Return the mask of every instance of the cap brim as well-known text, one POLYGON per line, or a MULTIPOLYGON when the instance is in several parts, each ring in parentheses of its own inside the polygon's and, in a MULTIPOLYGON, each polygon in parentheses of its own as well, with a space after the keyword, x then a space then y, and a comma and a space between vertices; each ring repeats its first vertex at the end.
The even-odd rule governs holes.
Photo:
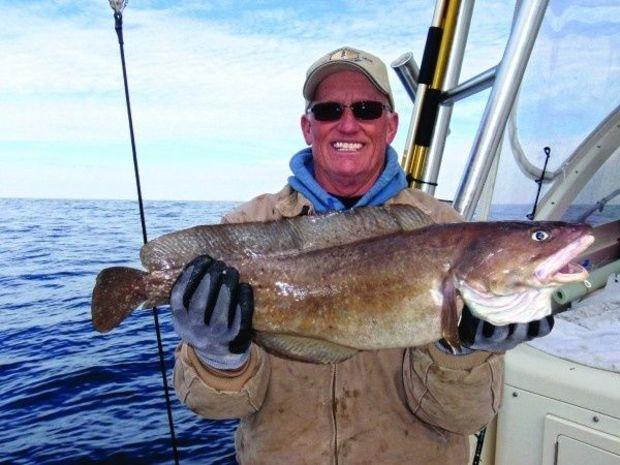
POLYGON ((388 100, 392 106, 392 103, 389 95, 377 82, 363 67, 351 62, 328 62, 316 68, 308 77, 304 85, 303 92, 304 97, 309 104, 311 102, 318 86, 323 79, 332 74, 339 71, 352 70, 362 72, 373 84, 380 92, 388 97, 388 100))

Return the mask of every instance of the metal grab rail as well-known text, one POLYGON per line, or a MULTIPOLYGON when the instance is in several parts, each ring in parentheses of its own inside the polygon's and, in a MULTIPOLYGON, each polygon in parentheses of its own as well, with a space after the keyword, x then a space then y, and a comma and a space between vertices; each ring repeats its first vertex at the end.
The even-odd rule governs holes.
POLYGON ((495 80, 497 65, 487 70, 457 86, 442 93, 442 104, 446 105, 450 105, 467 97, 475 94, 492 86, 495 80))
MULTIPOLYGON (((518 96, 517 96, 508 120, 507 127, 510 146, 517 164, 522 173, 531 179, 540 179, 542 176, 543 170, 529 161, 520 143, 518 135, 518 130, 516 122, 518 100, 518 96)), ((563 172, 566 161, 561 166, 553 171, 545 171, 543 183, 549 183, 563 172)))
POLYGON ((419 72, 411 54, 402 55, 391 64, 414 104, 402 163, 412 185, 433 195, 436 187, 453 105, 457 101, 493 86, 453 204, 468 220, 472 217, 501 140, 549 0, 522 0, 516 8, 511 32, 500 63, 463 83, 457 85, 470 24, 474 0, 463 0, 459 3, 452 3, 448 0, 438 0, 425 49, 422 68, 419 72), (444 26, 451 37, 442 38, 444 26))
POLYGON ((512 30, 501 61, 497 68, 497 75, 470 153, 469 159, 454 200, 453 205, 467 220, 472 218, 501 139, 521 82, 549 0, 523 0, 517 10, 512 30))
POLYGON ((535 220, 551 220, 560 219, 572 202, 594 174, 620 147, 620 104, 614 108, 580 144, 561 166, 562 173, 544 195, 539 205, 535 220))

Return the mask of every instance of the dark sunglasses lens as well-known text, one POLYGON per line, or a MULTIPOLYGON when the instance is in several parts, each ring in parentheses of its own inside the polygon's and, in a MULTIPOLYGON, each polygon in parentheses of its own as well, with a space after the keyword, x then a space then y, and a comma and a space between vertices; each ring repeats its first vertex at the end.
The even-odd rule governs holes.
POLYGON ((338 103, 334 102, 325 102, 316 104, 311 108, 311 112, 312 112, 316 120, 321 121, 336 121, 341 118, 343 111, 343 106, 338 103))
POLYGON ((383 103, 376 101, 361 101, 352 104, 351 107, 353 113, 356 118, 362 120, 371 120, 375 119, 380 118, 383 112, 383 103))

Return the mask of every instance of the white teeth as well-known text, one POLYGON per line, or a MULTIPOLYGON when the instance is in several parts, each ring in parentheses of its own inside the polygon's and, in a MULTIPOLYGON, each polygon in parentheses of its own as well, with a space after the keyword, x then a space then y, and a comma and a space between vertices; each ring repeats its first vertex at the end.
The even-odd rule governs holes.
POLYGON ((338 151, 359 151, 362 147, 362 143, 351 142, 347 142, 337 141, 339 142, 335 142, 331 145, 338 151))

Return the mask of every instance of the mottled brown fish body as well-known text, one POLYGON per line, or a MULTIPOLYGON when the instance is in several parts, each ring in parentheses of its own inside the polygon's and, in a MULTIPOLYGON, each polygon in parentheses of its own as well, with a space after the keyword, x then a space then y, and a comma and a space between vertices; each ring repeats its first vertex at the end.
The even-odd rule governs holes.
POLYGON ((140 255, 149 272, 123 268, 106 269, 99 274, 93 294, 93 323, 98 330, 105 331, 117 326, 141 301, 153 306, 167 303, 172 285, 185 265, 198 255, 207 254, 238 269, 241 281, 252 284, 255 298, 253 324, 255 340, 269 349, 291 357, 320 362, 340 361, 360 350, 416 346, 444 337, 458 345, 456 330, 464 293, 473 297, 471 308, 486 311, 488 299, 497 296, 510 302, 514 293, 538 298, 537 288, 558 284, 551 279, 570 258, 589 244, 585 237, 590 230, 589 226, 560 223, 460 223, 436 225, 416 208, 402 206, 398 208, 368 208, 349 213, 262 223, 199 227, 164 236, 144 246, 140 255), (118 302, 125 302, 123 311, 117 311, 118 302))
POLYGON ((301 255, 276 258, 272 260, 260 260, 250 263, 236 262, 242 277, 253 285, 255 300, 254 328, 258 331, 316 338, 359 349, 415 346, 439 339, 441 335, 442 281, 445 276, 441 264, 450 260, 451 252, 445 244, 437 250, 429 239, 434 231, 422 231, 394 234, 377 239, 311 252, 301 255))
POLYGON ((577 240, 591 229, 587 226, 558 223, 463 223, 447 225, 433 225, 412 231, 406 231, 305 253, 237 260, 233 257, 222 259, 240 269, 241 279, 252 284, 255 294, 255 313, 253 323, 255 331, 320 339, 361 350, 414 346, 437 340, 446 335, 446 321, 458 322, 461 306, 454 290, 466 282, 501 294, 534 285, 531 277, 538 263, 577 240), (541 228, 554 232, 554 242, 540 243, 532 240, 531 234, 541 228))
POLYGON ((432 218, 417 208, 406 205, 390 205, 392 206, 362 208, 348 211, 281 219, 276 221, 198 226, 164 235, 149 242, 141 249, 140 256, 143 266, 150 271, 164 270, 182 268, 198 255, 208 254, 214 257, 248 257, 269 256, 318 250, 401 231, 413 230, 435 223, 432 218))
MULTIPOLYGON (((253 286, 255 305, 253 324, 254 331, 320 339, 360 350, 414 346, 437 340, 442 337, 441 314, 443 299, 441 294, 442 282, 445 277, 444 263, 450 263, 456 243, 448 247, 452 234, 425 228, 419 231, 395 233, 386 236, 319 250, 278 256, 239 257, 233 254, 216 257, 239 270, 241 281, 248 282, 253 286)), ((150 304, 167 304, 171 288, 181 269, 151 272, 145 279, 150 304)))
POLYGON ((342 249, 343 245, 362 241, 399 232, 415 230, 434 223, 431 217, 414 207, 405 204, 381 207, 364 208, 351 211, 285 219, 277 221, 200 226, 162 236, 150 242, 143 247, 140 254, 144 266, 151 271, 148 275, 144 275, 140 284, 148 298, 147 306, 167 304, 171 288, 184 266, 197 256, 207 254, 239 269, 242 280, 253 284, 256 306, 254 321, 256 330, 262 326, 260 322, 272 317, 277 318, 280 304, 289 300, 283 293, 287 287, 287 280, 292 279, 300 281, 289 281, 295 286, 305 286, 312 302, 324 299, 327 295, 320 297, 316 289, 322 289, 323 277, 312 274, 312 278, 304 281, 304 276, 310 277, 315 263, 322 263, 326 256, 334 266, 326 271, 327 280, 333 280, 332 271, 346 267, 339 256, 344 252, 348 259, 359 255, 357 249, 342 249), (286 266, 289 271, 285 279, 279 266, 286 266), (263 308, 269 316, 262 318, 263 308))

